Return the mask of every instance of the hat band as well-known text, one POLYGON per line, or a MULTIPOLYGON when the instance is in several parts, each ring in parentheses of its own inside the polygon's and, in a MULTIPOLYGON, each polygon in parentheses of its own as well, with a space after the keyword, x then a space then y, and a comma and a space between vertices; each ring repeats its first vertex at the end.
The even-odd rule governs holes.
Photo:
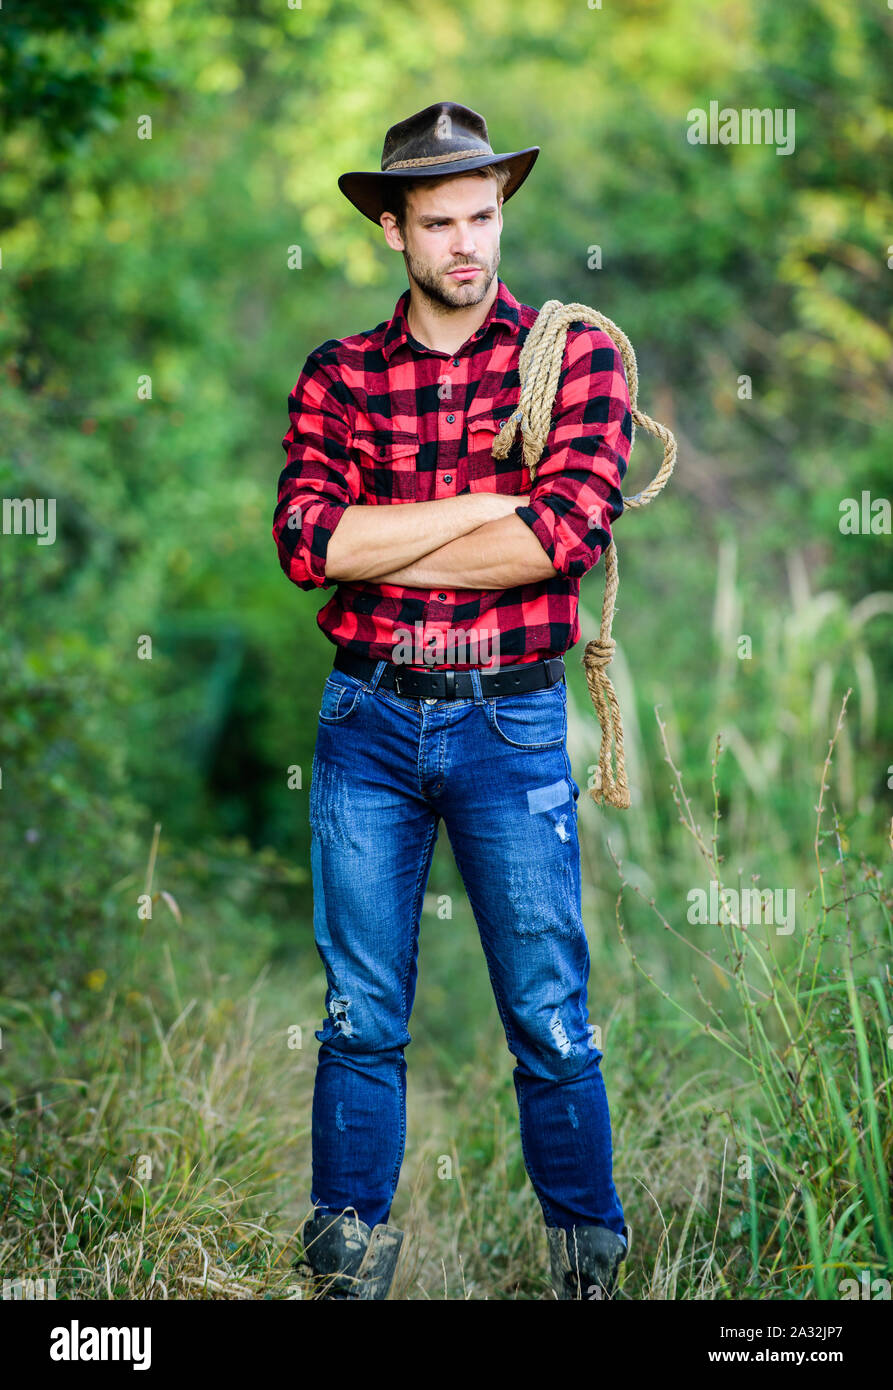
POLYGON ((388 165, 382 172, 388 172, 393 169, 415 167, 480 157, 487 155, 496 157, 492 150, 471 150, 446 153, 440 155, 396 161, 388 165))

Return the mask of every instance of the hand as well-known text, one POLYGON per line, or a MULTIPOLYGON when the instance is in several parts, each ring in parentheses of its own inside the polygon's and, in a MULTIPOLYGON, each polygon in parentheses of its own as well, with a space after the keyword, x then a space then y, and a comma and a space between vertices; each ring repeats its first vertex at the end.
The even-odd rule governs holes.
POLYGON ((482 491, 469 494, 479 500, 474 504, 479 507, 483 515, 481 524, 512 515, 518 506, 529 505, 529 494, 510 494, 487 492, 482 491))

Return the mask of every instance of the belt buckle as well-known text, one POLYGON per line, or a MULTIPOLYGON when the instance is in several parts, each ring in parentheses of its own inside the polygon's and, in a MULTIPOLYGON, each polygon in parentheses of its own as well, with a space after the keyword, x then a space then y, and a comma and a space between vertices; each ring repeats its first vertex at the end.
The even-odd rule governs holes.
POLYGON ((394 679, 394 687, 395 691, 398 695, 402 695, 401 686, 401 681, 403 677, 403 673, 398 670, 394 679))

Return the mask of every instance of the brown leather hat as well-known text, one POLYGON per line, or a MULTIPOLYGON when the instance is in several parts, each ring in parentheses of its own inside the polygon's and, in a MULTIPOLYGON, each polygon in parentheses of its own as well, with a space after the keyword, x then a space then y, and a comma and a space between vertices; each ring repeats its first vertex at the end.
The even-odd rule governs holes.
POLYGON ((399 178, 441 177, 504 162, 510 164, 510 174, 503 191, 503 200, 507 201, 519 188, 531 170, 540 150, 538 146, 511 153, 495 154, 490 144, 485 118, 465 106, 451 102, 440 102, 427 107, 390 128, 385 136, 380 172, 348 172, 338 178, 338 187, 351 203, 369 219, 378 224, 383 211, 382 198, 388 179, 399 178))

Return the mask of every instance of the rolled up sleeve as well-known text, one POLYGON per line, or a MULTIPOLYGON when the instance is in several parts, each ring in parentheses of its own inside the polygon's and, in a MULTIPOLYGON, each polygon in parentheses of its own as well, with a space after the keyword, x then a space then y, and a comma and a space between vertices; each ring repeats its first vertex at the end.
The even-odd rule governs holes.
POLYGON ((290 580, 302 589, 329 588, 336 582, 327 578, 325 571, 328 543, 347 506, 358 501, 360 493, 359 473, 349 451, 351 397, 334 368, 322 361, 319 349, 308 358, 287 404, 291 426, 282 441, 288 461, 280 476, 272 529, 282 569, 290 580))
POLYGON ((539 462, 529 504, 516 508, 516 514, 530 527, 558 573, 569 578, 580 578, 594 565, 611 541, 611 524, 624 511, 620 487, 628 465, 632 432, 629 394, 621 354, 607 333, 588 325, 584 330, 568 330, 548 441, 539 462))

